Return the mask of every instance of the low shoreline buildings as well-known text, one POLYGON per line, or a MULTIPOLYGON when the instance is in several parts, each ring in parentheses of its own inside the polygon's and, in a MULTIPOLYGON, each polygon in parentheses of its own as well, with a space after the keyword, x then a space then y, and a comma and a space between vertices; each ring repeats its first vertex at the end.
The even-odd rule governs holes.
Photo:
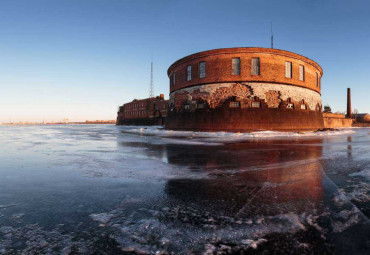
POLYGON ((136 99, 119 107, 117 115, 117 125, 164 125, 167 116, 168 104, 168 100, 164 100, 164 94, 160 94, 160 96, 138 100, 136 99))

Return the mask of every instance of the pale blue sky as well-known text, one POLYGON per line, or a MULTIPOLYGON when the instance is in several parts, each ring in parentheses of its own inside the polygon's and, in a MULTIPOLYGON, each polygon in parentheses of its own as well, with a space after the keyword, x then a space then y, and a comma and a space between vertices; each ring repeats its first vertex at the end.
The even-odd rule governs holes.
POLYGON ((196 1, 154 0, 142 1, 136 0, 0 0, 0 121, 55 121, 67 118, 73 120, 116 119, 116 107, 135 98, 145 98, 149 95, 150 59, 153 53, 155 94, 164 93, 168 99, 168 85, 167 68, 176 60, 189 54, 209 49, 229 47, 270 47, 270 20, 274 25, 275 48, 292 51, 313 59, 323 67, 322 92, 323 103, 331 106, 334 111, 346 111, 346 87, 351 86, 353 107, 362 112, 370 112, 370 87, 369 83, 370 63, 370 3, 366 1, 305 1, 301 0, 283 1, 228 1, 200 0, 196 1))

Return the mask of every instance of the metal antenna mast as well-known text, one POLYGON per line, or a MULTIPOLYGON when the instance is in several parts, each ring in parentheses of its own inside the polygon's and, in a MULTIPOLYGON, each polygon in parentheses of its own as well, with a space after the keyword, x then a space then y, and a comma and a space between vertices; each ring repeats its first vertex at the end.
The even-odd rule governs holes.
POLYGON ((153 61, 151 58, 151 68, 150 83, 150 92, 149 96, 150 98, 154 97, 154 92, 153 77, 153 61))
POLYGON ((272 24, 272 20, 271 22, 271 47, 273 50, 273 35, 272 24))

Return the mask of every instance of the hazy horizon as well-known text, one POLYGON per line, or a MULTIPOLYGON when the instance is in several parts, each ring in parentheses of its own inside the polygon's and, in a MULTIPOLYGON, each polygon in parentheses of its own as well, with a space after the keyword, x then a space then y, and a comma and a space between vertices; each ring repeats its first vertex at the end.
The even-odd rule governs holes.
POLYGON ((322 81, 322 105, 330 105, 333 112, 346 110, 346 87, 352 87, 352 108, 362 112, 370 112, 368 76, 370 51, 369 18, 370 4, 366 1, 357 1, 351 4, 347 1, 235 1, 231 3, 227 1, 142 1, 102 0, 76 1, 16 0, 0 2, 0 122, 40 121, 59 121, 66 118, 70 121, 101 120, 111 120, 116 118, 117 107, 136 98, 146 98, 149 94, 150 68, 151 55, 154 62, 154 87, 155 95, 162 93, 168 98, 169 90, 167 68, 176 60, 192 53, 217 48, 240 47, 270 47, 270 22, 273 22, 275 48, 291 51, 305 56, 317 62, 324 70, 322 81))

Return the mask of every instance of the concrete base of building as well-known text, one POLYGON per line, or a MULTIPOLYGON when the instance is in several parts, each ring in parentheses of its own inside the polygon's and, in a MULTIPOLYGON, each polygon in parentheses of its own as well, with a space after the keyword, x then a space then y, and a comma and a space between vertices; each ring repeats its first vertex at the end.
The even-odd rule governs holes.
POLYGON ((164 125, 164 124, 166 121, 166 117, 154 117, 150 118, 141 118, 129 119, 117 120, 117 121, 116 125, 141 126, 149 126, 164 125))
POLYGON ((213 109, 198 109, 194 112, 179 112, 173 111, 168 113, 165 129, 172 130, 210 131, 220 131, 241 132, 262 131, 268 130, 275 131, 313 131, 324 128, 323 116, 321 112, 316 111, 293 109, 267 108, 249 108, 245 109, 221 108, 217 108, 213 109))

